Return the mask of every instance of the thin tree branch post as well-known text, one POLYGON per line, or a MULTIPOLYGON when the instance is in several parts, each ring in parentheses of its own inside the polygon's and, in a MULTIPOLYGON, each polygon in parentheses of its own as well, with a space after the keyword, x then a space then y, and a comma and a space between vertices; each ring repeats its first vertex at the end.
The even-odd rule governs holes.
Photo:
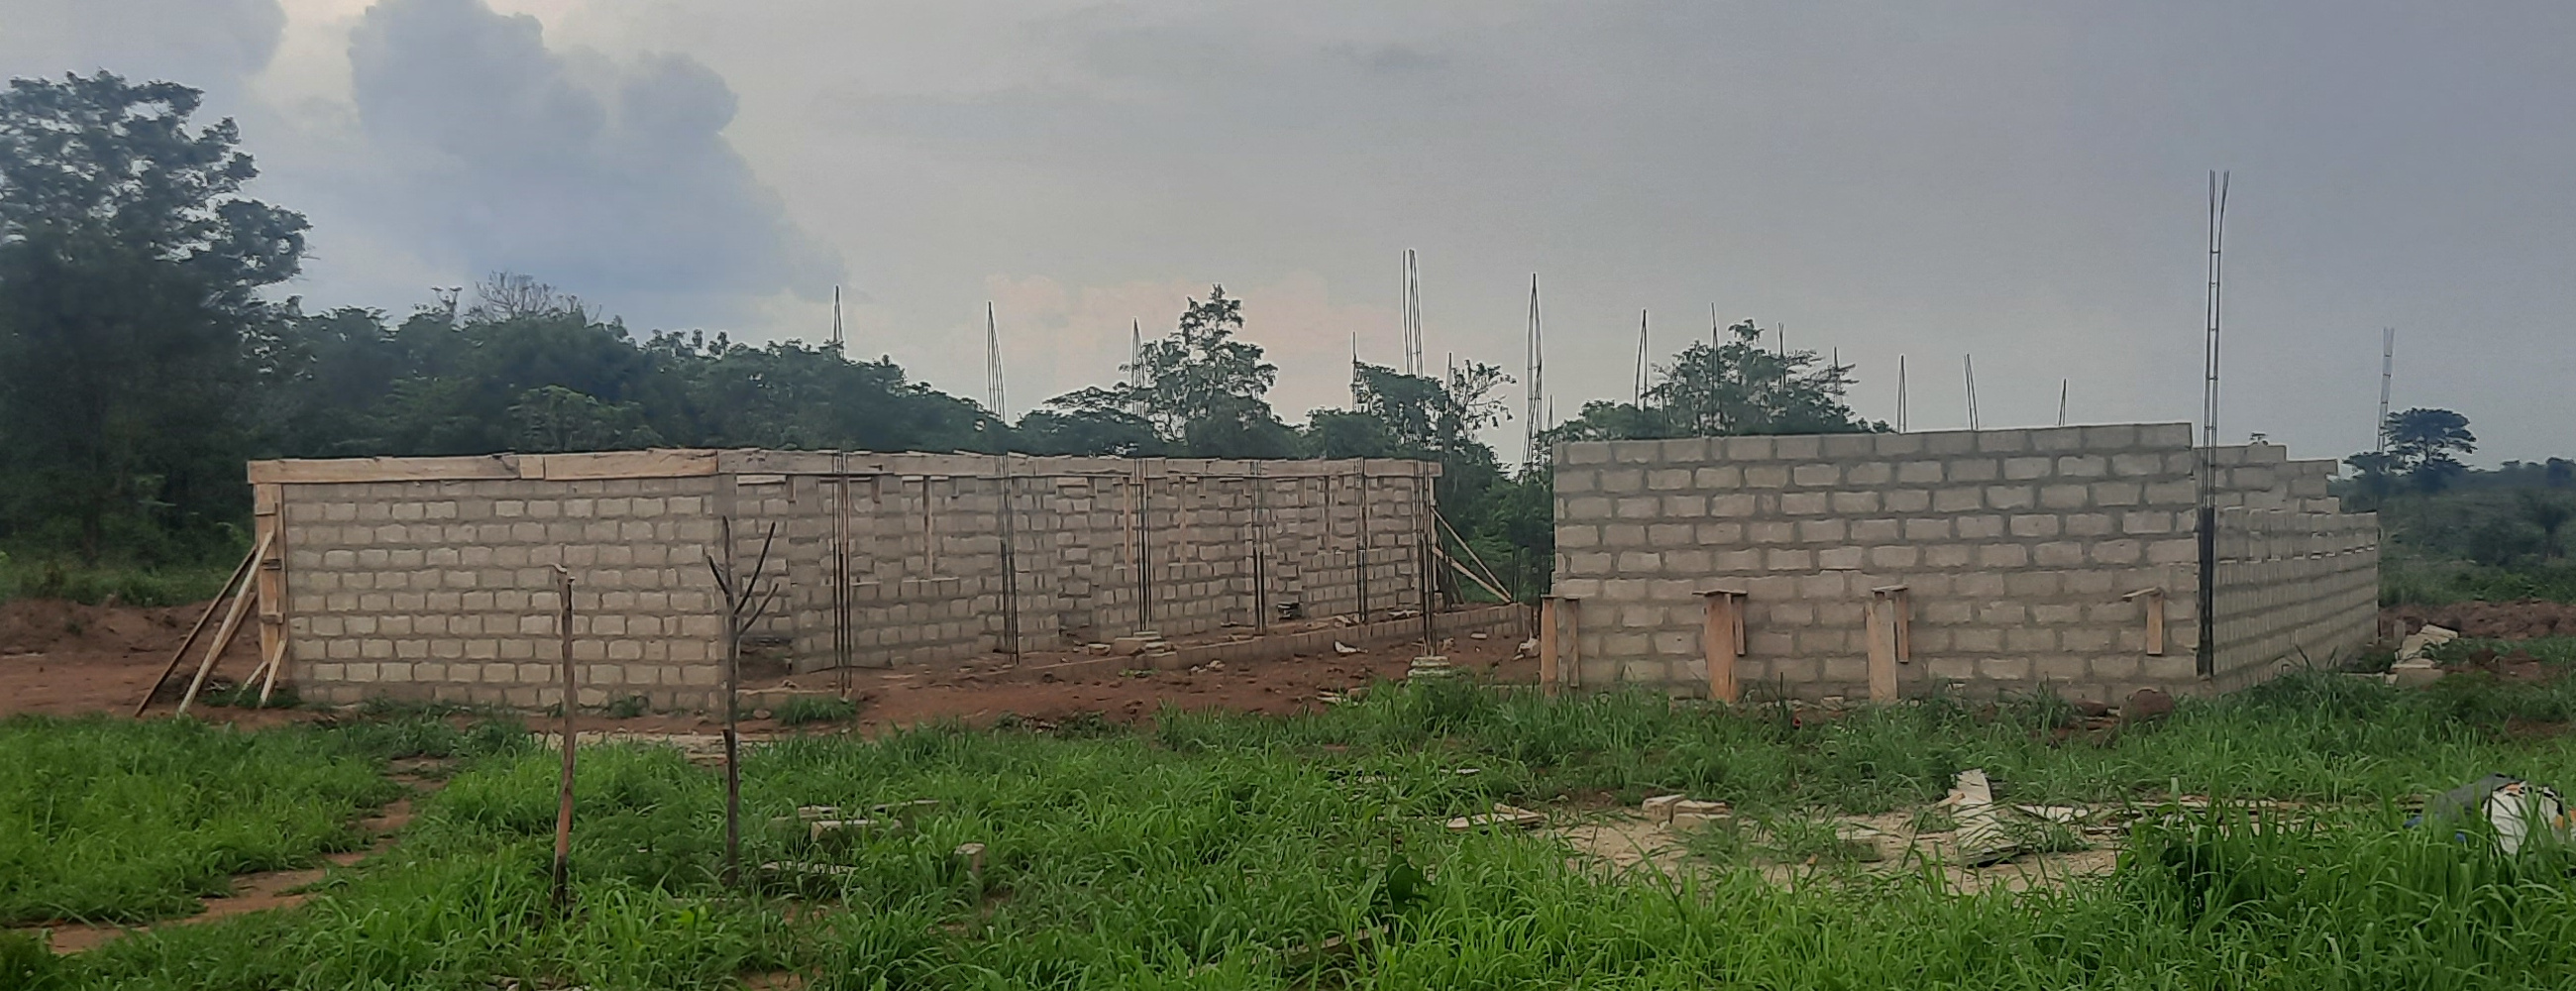
POLYGON ((767 611, 785 589, 773 585, 765 594, 759 591, 778 526, 769 524, 751 573, 746 577, 736 571, 732 516, 719 517, 721 543, 726 554, 721 564, 708 555, 707 564, 725 604, 725 657, 723 662, 725 778, 726 854, 723 881, 728 887, 741 884, 740 849, 739 677, 742 639, 745 631, 767 611))
POLYGON ((577 702, 576 671, 573 650, 573 578, 563 566, 555 565, 559 604, 558 627, 562 668, 561 723, 562 756, 552 876, 554 906, 559 917, 568 912, 570 901, 568 863, 573 818, 576 751, 575 707, 577 702))

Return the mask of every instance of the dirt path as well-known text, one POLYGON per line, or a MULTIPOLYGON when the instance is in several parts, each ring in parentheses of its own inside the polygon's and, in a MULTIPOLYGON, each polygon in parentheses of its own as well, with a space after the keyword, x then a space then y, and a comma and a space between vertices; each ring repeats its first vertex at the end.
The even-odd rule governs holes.
POLYGON ((445 779, 425 776, 416 769, 395 769, 389 776, 412 790, 357 823, 373 840, 366 849, 323 854, 323 866, 234 875, 229 895, 201 898, 202 912, 139 926, 71 923, 18 927, 24 930, 48 930, 51 950, 61 955, 83 952, 132 933, 146 932, 156 927, 199 924, 250 913, 299 906, 311 896, 304 890, 327 877, 332 870, 349 868, 392 847, 400 830, 414 818, 414 800, 437 790, 445 779))
MULTIPOLYGON (((862 702, 856 727, 866 732, 953 717, 981 726, 1008 714, 1046 722, 1091 712, 1122 723, 1146 719, 1166 703, 1190 711, 1221 710, 1282 715, 1320 708, 1323 695, 1402 675, 1420 649, 1417 642, 1372 645, 1359 654, 1332 654, 1134 674, 1117 671, 1119 664, 1066 664, 1099 659, 1076 653, 1027 655, 1017 666, 998 655, 952 665, 851 672, 850 696, 862 702), (1067 675, 1042 673, 1062 663, 1067 675)), ((57 601, 20 600, 0 604, 0 717, 22 713, 65 715, 129 712, 149 681, 158 674, 204 605, 160 608, 89 606, 57 601)), ((1455 666, 1504 682, 1536 682, 1536 659, 1513 656, 1519 643, 1499 635, 1451 637, 1441 648, 1455 666)), ((716 713, 664 713, 617 719, 593 711, 576 717, 579 730, 672 733, 711 731, 720 721, 716 713)), ((203 716, 247 726, 317 718, 315 710, 258 710, 202 707, 203 716)), ((836 692, 840 681, 827 672, 746 681, 746 691, 773 688, 836 692)), ((238 636, 217 667, 216 684, 247 672, 255 664, 253 637, 238 636)), ((197 661, 193 652, 147 714, 167 714, 197 661)), ((747 733, 783 730, 753 703, 745 711, 747 733)), ((1224 639, 1211 633, 1184 643, 1224 639)))

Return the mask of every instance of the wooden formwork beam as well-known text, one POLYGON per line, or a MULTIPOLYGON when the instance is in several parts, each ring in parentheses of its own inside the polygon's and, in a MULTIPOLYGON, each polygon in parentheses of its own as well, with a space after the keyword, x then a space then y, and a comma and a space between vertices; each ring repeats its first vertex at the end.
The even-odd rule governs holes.
POLYGON ((2163 587, 2152 587, 2131 592, 2123 596, 2124 600, 2143 600, 2145 607, 2145 622, 2144 653, 2150 656, 2162 656, 2166 653, 2167 597, 2163 587))
POLYGON ((1740 686, 1737 671, 1738 661, 1745 652, 1745 617, 1747 593, 1739 590, 1723 589, 1699 592, 1705 601, 1703 643, 1708 683, 1708 696, 1712 701, 1733 704, 1740 700, 1740 686))

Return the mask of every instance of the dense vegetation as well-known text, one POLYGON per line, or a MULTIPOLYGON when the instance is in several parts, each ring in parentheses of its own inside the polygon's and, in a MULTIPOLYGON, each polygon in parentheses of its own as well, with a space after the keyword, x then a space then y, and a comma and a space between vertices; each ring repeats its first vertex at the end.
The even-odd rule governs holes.
MULTIPOLYGON (((1453 683, 1375 689, 1353 704, 1298 719, 1165 712, 1150 731, 1074 719, 1050 729, 921 727, 872 741, 819 735, 752 749, 743 786, 751 858, 846 864, 852 871, 735 895, 719 884, 721 783, 671 749, 628 745, 584 750, 574 845, 576 912, 554 921, 546 897, 557 760, 523 745, 436 740, 469 758, 388 853, 325 882, 302 908, 151 931, 60 962, 13 934, 0 936, 0 984, 52 988, 721 987, 750 974, 801 970, 815 988, 1920 986, 1987 988, 2269 987, 2557 987, 2576 959, 2576 906, 2558 850, 2514 860, 2404 822, 2408 800, 2496 770, 2554 782, 2576 778, 2576 745, 2508 721, 2569 716, 2570 688, 2457 677, 2426 693, 2312 672, 2218 701, 2186 700, 2172 719, 2091 742, 2053 742, 2070 713, 2048 698, 1983 707, 1936 699, 1831 718, 1764 705, 1710 711, 1639 693, 1560 699, 1453 683), (1822 864, 1790 889, 1723 855, 1677 879, 1646 870, 1606 872, 1546 834, 1450 834, 1440 819, 1506 801, 1570 816, 1667 789, 1729 800, 1763 823, 1924 803, 1966 766, 1988 768, 2010 801, 2162 803, 2176 788, 2220 798, 2219 809, 2141 825, 2112 876, 2021 894, 1956 895, 1929 873, 1822 864), (806 802, 852 807, 920 799, 901 828, 818 850, 764 824, 806 802), (2256 830, 2228 801, 2300 799, 2304 811, 2256 830), (989 847, 980 877, 950 852, 968 841, 989 847)), ((422 731, 357 725, 248 734, 290 776, 336 776, 344 754, 405 752, 422 731), (374 734, 333 750, 314 741, 330 734, 374 734)), ((198 770, 157 760, 174 725, 81 724, 90 763, 184 791, 198 770)), ((142 811, 138 788, 99 797, 101 812, 142 811)), ((63 728, 0 723, 0 739, 63 728)), ((317 797, 311 816, 346 816, 346 805, 317 797)), ((0 794, 0 808, 26 804, 23 782, 0 794)), ((285 802, 254 811, 293 822, 285 802)))
POLYGON ((2382 450, 2357 454, 2345 460, 2355 473, 2337 487, 2347 509, 2377 512, 2388 538, 2383 550, 2383 602, 2436 604, 2467 600, 2503 601, 2534 598, 2576 603, 2576 563, 2569 562, 2569 544, 2576 541, 2576 461, 2555 457, 2536 462, 2508 461, 2494 471, 2468 468, 2457 457, 2474 452, 2477 441, 2466 416, 2450 410, 2417 408, 2389 415, 2382 450))
MULTIPOLYGON (((262 292, 295 274, 303 254, 304 218, 240 193, 257 172, 231 121, 193 125, 199 93, 171 83, 133 84, 107 73, 57 81, 15 80, 0 98, 0 460, 0 594, 66 594, 164 602, 194 594, 240 549, 249 500, 240 465, 246 458, 575 451, 659 445, 1249 457, 1422 457, 1443 462, 1442 510, 1516 595, 1537 594, 1551 553, 1545 466, 1505 466, 1477 435, 1508 417, 1497 393, 1511 377, 1479 361, 1430 377, 1355 364, 1353 408, 1316 410, 1291 426, 1266 399, 1278 371, 1250 339, 1244 303, 1218 287, 1186 306, 1170 333, 1147 343, 1122 382, 1061 395, 1013 422, 913 379, 895 364, 792 341, 755 345, 696 330, 635 333, 602 310, 526 275, 498 272, 473 290, 399 316, 362 308, 315 309, 262 292)), ((1748 322, 1727 346, 1695 345, 1658 373, 1644 406, 1596 403, 1557 433, 1567 438, 1865 429, 1842 402, 1849 366, 1820 367, 1813 352, 1762 350, 1748 322)))

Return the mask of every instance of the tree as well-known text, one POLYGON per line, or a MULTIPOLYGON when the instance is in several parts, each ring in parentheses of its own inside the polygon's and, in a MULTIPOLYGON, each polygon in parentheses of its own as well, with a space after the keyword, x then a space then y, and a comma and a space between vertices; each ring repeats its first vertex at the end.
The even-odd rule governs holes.
POLYGON ((1730 327, 1723 342, 1694 342, 1668 365, 1658 367, 1661 378, 1649 391, 1646 400, 1685 436, 1848 432, 1868 428, 1856 419, 1843 399, 1852 383, 1852 366, 1827 363, 1814 351, 1774 352, 1759 347, 1759 326, 1748 320, 1730 327))
POLYGON ((2356 485, 2364 507, 2376 507, 2394 491, 2397 473, 2394 456, 2384 452, 2360 452, 2346 458, 2344 462, 2356 471, 2356 485))
POLYGON ((1549 442, 1735 435, 1858 432, 1885 428, 1857 417, 1845 402, 1854 366, 1832 364, 1813 351, 1772 352, 1759 347, 1759 326, 1746 320, 1731 327, 1720 342, 1694 342, 1668 364, 1659 364, 1643 405, 1602 400, 1587 403, 1577 417, 1554 428, 1543 438, 1549 442))
POLYGON ((2468 418, 2454 411, 2437 408, 2414 408, 2390 414, 2384 426, 2393 468, 2408 475, 2422 492, 2440 492, 2466 472, 2454 454, 2474 453, 2477 439, 2468 429, 2468 418))
POLYGON ((239 194, 257 172, 230 120, 194 128, 200 91, 162 81, 137 85, 103 72, 53 81, 16 79, 0 97, 0 458, 8 459, 0 531, 70 544, 93 562, 107 552, 111 530, 136 533, 138 545, 169 528, 207 527, 236 513, 246 496, 237 474, 246 439, 233 412, 254 371, 248 357, 274 329, 280 309, 260 300, 257 290, 295 275, 304 249, 302 216, 239 194))
POLYGON ((1148 420, 1120 409, 1036 409, 1024 414, 1016 429, 1016 449, 1032 454, 1049 455, 1085 454, 1136 457, 1160 455, 1166 445, 1148 420))
POLYGON ((542 453, 609 450, 652 447, 661 444, 660 436, 644 421, 644 412, 640 402, 605 403, 590 395, 561 386, 547 385, 523 392, 509 411, 518 428, 519 450, 542 453))
POLYGON ((1240 300, 1227 297, 1219 284, 1205 301, 1189 299, 1174 333, 1145 344, 1137 362, 1124 367, 1130 380, 1117 386, 1087 388, 1049 400, 1048 405, 1066 413, 1086 413, 1099 417, 1122 412, 1143 419, 1164 442, 1197 457, 1287 457, 1295 451, 1296 433, 1280 422, 1265 396, 1277 379, 1277 367, 1263 360, 1263 348, 1235 336, 1244 328, 1240 300))

